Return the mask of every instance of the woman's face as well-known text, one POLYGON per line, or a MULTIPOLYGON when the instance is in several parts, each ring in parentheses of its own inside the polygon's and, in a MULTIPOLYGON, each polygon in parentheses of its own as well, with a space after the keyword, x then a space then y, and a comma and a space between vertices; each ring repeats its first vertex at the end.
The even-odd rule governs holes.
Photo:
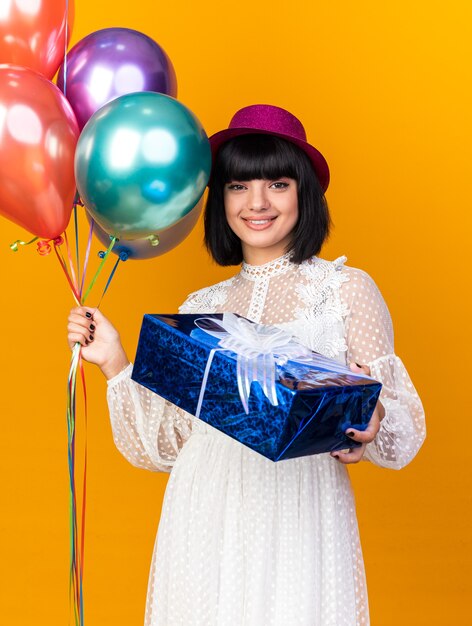
POLYGON ((298 198, 297 181, 290 178, 283 177, 275 180, 256 179, 248 181, 232 181, 226 184, 224 190, 225 213, 229 226, 241 241, 244 260, 251 264, 261 264, 282 256, 291 242, 292 232, 298 220, 298 198))

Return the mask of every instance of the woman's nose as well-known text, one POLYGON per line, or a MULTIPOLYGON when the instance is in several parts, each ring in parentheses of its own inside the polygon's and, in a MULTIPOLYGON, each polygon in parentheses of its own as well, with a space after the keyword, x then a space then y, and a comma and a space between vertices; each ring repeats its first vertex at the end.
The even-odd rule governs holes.
POLYGON ((270 202, 263 186, 255 185, 250 189, 249 198, 249 210, 260 211, 267 210, 270 206, 270 202))

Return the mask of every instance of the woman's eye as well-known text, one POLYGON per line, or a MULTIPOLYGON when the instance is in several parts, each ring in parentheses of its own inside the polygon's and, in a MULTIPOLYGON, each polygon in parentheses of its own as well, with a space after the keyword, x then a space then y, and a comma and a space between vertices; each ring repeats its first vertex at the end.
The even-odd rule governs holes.
POLYGON ((228 184, 227 187, 230 190, 238 191, 245 188, 244 187, 244 186, 240 184, 232 183, 233 184, 228 184))
POLYGON ((279 181, 272 183, 271 187, 275 188, 276 189, 283 189, 288 187, 289 185, 288 183, 280 181, 279 181))

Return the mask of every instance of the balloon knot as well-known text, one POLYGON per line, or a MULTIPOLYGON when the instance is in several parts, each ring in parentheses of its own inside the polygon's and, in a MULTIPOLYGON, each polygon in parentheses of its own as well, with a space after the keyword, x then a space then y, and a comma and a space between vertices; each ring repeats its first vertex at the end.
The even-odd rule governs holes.
POLYGON ((106 251, 100 251, 99 250, 98 255, 102 260, 104 258, 106 253, 104 252, 106 251))
POLYGON ((53 241, 53 242, 55 246, 62 245, 64 242, 64 240, 62 236, 57 236, 53 241))
POLYGON ((51 247, 48 240, 39 240, 37 244, 37 250, 40 255, 41 256, 45 256, 51 253, 51 247))
POLYGON ((128 260, 129 256, 129 254, 127 252, 123 251, 121 251, 119 255, 119 257, 121 261, 125 261, 128 260))

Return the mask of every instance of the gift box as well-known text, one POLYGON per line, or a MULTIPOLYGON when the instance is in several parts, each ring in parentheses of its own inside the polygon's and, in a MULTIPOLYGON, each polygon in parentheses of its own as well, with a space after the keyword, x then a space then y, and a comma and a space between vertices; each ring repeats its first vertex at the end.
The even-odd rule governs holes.
POLYGON ((276 461, 359 446, 344 434, 349 427, 364 430, 375 407, 382 385, 367 376, 354 374, 344 365, 309 350, 299 344, 284 330, 254 323, 234 314, 209 314, 201 315, 144 315, 133 372, 132 379, 184 410, 271 460, 276 461))

